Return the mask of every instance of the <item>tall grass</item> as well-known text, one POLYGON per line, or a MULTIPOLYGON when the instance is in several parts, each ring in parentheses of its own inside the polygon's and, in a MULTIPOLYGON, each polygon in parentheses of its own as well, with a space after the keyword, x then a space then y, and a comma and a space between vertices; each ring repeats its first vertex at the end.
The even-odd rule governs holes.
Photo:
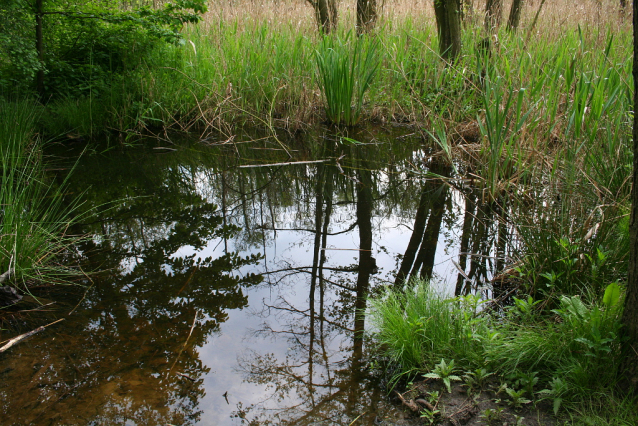
POLYGON ((73 220, 72 215, 77 204, 66 205, 60 188, 47 181, 42 160, 41 141, 35 130, 36 122, 40 109, 36 104, 29 102, 10 102, 0 99, 0 272, 9 274, 9 281, 18 284, 33 280, 58 282, 71 271, 67 266, 57 264, 57 258, 66 252, 71 239, 66 232, 73 220))
POLYGON ((362 37, 353 38, 350 31, 343 41, 339 36, 325 36, 315 53, 315 57, 319 76, 319 86, 326 104, 326 114, 329 121, 337 125, 344 124, 348 126, 352 126, 358 123, 362 110, 365 91, 369 89, 379 66, 380 59, 378 55, 378 40, 362 37))
POLYGON ((476 317, 478 300, 474 295, 463 298, 449 298, 433 289, 428 282, 414 279, 406 287, 405 291, 388 290, 384 295, 370 301, 370 318, 377 330, 374 334, 376 339, 384 348, 391 360, 399 365, 403 371, 430 369, 443 358, 456 360, 466 365, 482 364, 482 342, 472 336, 487 334, 488 325, 483 319, 476 317))

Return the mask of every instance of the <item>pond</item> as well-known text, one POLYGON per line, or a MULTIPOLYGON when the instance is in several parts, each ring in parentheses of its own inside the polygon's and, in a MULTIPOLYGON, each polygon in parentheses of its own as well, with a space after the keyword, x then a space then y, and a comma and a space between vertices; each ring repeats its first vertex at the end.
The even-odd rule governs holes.
POLYGON ((418 134, 399 128, 387 130, 368 129, 344 139, 322 128, 278 140, 248 134, 175 144, 155 139, 141 146, 84 154, 70 176, 67 193, 84 198, 83 211, 98 212, 82 222, 76 232, 86 234, 68 260, 79 261, 87 275, 78 279, 80 286, 33 289, 41 305, 29 297, 4 320, 1 341, 50 321, 65 319, 0 355, 0 396, 3 424, 254 425, 369 425, 401 418, 401 413, 389 399, 382 364, 364 332, 372 327, 366 317, 366 298, 413 275, 429 277, 447 294, 474 291, 489 293, 494 269, 502 267, 508 230, 489 209, 480 207, 480 194, 432 175, 448 176, 453 170, 440 164, 418 134))

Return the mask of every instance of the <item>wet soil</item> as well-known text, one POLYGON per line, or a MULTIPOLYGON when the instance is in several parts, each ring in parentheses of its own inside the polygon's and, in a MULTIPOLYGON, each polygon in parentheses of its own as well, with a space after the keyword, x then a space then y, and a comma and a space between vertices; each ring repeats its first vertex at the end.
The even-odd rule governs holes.
POLYGON ((441 382, 430 379, 411 384, 402 394, 395 392, 397 402, 402 404, 406 419, 403 424, 408 425, 476 426, 480 425, 495 426, 553 426, 557 423, 551 412, 551 404, 546 401, 530 402, 516 406, 496 380, 491 380, 481 389, 468 392, 466 385, 458 384, 451 386, 450 393, 441 382), (427 415, 423 413, 437 413, 433 415, 427 415))

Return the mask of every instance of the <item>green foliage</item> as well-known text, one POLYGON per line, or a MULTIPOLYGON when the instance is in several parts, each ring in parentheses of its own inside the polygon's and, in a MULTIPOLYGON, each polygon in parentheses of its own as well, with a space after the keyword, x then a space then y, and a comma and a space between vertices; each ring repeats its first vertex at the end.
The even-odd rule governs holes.
POLYGON ((489 426, 501 424, 503 417, 503 412, 504 408, 497 407, 492 409, 486 409, 479 415, 486 423, 489 426))
POLYGON ((33 34, 35 34, 35 24, 30 12, 17 1, 8 1, 0 3, 0 42, 0 91, 7 92, 10 87, 12 91, 26 93, 32 83, 36 73, 43 65, 38 60, 33 34))
POLYGON ((451 393, 451 381, 461 381, 460 377, 454 374, 455 370, 454 364, 454 360, 452 360, 448 363, 442 358, 440 363, 435 365, 433 369, 430 373, 424 374, 424 377, 428 378, 432 378, 442 380, 446 387, 449 393, 451 393))
POLYGON ((521 409, 524 404, 528 404, 532 402, 532 401, 524 397, 526 391, 523 389, 517 391, 509 387, 504 390, 510 398, 507 403, 515 408, 521 409))
POLYGON ((537 393, 543 397, 542 399, 551 399, 552 401, 553 411, 556 416, 560 409, 563 400, 562 396, 569 390, 569 386, 562 379, 558 377, 553 377, 549 389, 543 389, 537 393))
POLYGON ((553 311, 561 321, 543 319, 539 314, 535 325, 507 325, 487 349, 487 357, 494 362, 494 367, 504 373, 518 373, 518 385, 525 387, 530 394, 537 383, 536 372, 546 379, 558 377, 568 384, 572 396, 598 388, 613 386, 619 362, 620 348, 618 334, 620 322, 618 305, 607 309, 602 309, 596 305, 587 305, 576 296, 569 297, 563 296, 560 300, 560 308, 553 311), (519 371, 535 372, 526 375, 519 371))
POLYGON ((339 36, 325 35, 315 54, 320 88, 326 103, 326 114, 329 121, 335 124, 355 125, 359 120, 363 106, 364 95, 372 83, 380 63, 378 51, 378 40, 365 37, 359 37, 353 38, 350 31, 343 41, 339 36))
POLYGON ((0 63, 0 88, 5 94, 20 93, 33 88, 34 75, 40 70, 45 70, 45 99, 61 94, 96 96, 109 89, 117 75, 139 66, 142 61, 147 60, 152 49, 161 41, 175 44, 182 42, 181 30, 184 24, 199 22, 201 14, 207 10, 204 0, 175 0, 156 10, 148 6, 131 8, 116 0, 108 0, 84 2, 68 2, 57 0, 44 0, 42 14, 43 50, 43 60, 39 61, 35 38, 35 20, 38 13, 33 0, 15 0, 0 6, 0 13, 10 17, 8 21, 0 23, 0 58, 5 58, 0 63))
POLYGON ((472 393, 476 390, 480 391, 484 386, 486 382, 487 378, 493 375, 493 373, 488 371, 486 368, 481 367, 473 371, 468 371, 463 377, 465 384, 468 388, 468 393, 472 393))

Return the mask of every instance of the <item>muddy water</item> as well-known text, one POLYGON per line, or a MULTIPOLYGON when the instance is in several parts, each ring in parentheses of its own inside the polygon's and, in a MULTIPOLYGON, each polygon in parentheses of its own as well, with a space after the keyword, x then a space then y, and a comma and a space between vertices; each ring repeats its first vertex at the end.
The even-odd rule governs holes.
POLYGON ((363 333, 371 327, 365 315, 365 298, 409 275, 433 276, 442 290, 450 293, 475 290, 489 279, 498 249, 498 225, 473 196, 463 198, 462 191, 423 174, 428 170, 444 176, 451 171, 436 164, 418 137, 388 133, 355 135, 363 144, 343 145, 335 135, 319 132, 302 141, 286 140, 291 159, 275 140, 238 137, 228 144, 214 141, 176 145, 155 141, 146 146, 85 155, 72 174, 68 193, 83 194, 83 209, 98 212, 75 231, 89 234, 67 261, 79 261, 89 277, 77 279, 83 286, 33 290, 43 306, 29 299, 4 318, 0 341, 60 318, 65 319, 0 356, 0 401, 2 424, 254 425, 372 425, 383 419, 393 425, 402 415, 387 398, 379 362, 363 333))

